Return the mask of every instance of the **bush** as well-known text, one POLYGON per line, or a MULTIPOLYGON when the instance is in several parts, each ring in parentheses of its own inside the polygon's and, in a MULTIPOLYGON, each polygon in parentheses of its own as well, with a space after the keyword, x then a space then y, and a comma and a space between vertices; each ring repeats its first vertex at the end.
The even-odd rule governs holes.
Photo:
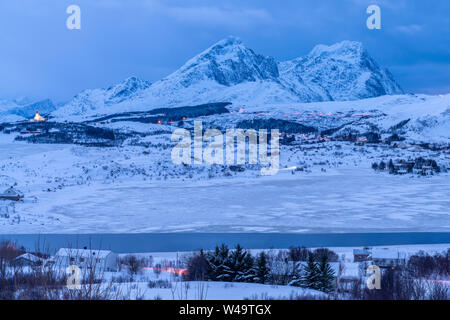
POLYGON ((157 280, 155 281, 149 281, 148 286, 148 287, 152 289, 155 288, 159 288, 168 289, 172 288, 172 284, 167 280, 157 280))
POLYGON ((310 250, 304 247, 291 247, 289 250, 289 258, 290 260, 295 262, 300 261, 307 261, 308 257, 310 253, 310 250))
POLYGON ((320 248, 313 251, 314 260, 317 262, 321 262, 322 261, 324 256, 325 256, 328 262, 336 262, 340 259, 339 258, 338 254, 327 248, 320 248))
POLYGON ((128 272, 130 275, 132 277, 137 274, 141 272, 144 266, 144 259, 140 258, 138 258, 134 255, 128 255, 120 262, 127 267, 128 272))
POLYGON ((412 276, 420 278, 423 277, 428 277, 432 275, 448 276, 450 273, 449 249, 447 252, 440 254, 436 254, 432 256, 427 254, 422 251, 410 257, 407 267, 412 276))
POLYGON ((187 272, 185 275, 185 279, 191 281, 200 281, 209 280, 209 276, 210 272, 209 264, 206 256, 203 250, 188 258, 187 263, 187 272))

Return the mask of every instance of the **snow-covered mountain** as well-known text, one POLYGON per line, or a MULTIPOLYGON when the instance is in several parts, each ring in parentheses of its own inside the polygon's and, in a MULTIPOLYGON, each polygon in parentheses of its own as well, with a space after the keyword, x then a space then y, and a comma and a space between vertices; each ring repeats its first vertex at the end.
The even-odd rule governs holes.
POLYGON ((220 41, 188 61, 179 69, 165 78, 152 84, 133 77, 118 85, 107 89, 86 90, 78 95, 64 107, 53 114, 57 117, 72 116, 86 117, 123 111, 147 110, 152 108, 199 104, 222 101, 247 104, 288 103, 360 99, 388 94, 399 94, 403 92, 388 71, 379 67, 360 43, 345 41, 332 46, 318 46, 306 57, 278 63, 273 58, 264 56, 245 46, 239 38, 229 37, 220 41))
POLYGON ((318 45, 305 57, 298 58, 291 61, 283 62, 279 64, 280 72, 282 78, 294 87, 306 85, 319 95, 325 101, 337 101, 354 100, 385 95, 400 94, 404 92, 395 81, 391 73, 386 69, 380 68, 378 64, 370 56, 361 43, 349 41, 344 41, 330 46, 318 45))

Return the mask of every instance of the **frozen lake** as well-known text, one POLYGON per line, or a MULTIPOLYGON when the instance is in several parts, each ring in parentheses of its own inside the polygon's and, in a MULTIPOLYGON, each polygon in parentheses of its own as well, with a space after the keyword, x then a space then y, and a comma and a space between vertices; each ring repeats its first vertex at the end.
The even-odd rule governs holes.
POLYGON ((450 178, 445 175, 429 178, 416 178, 377 174, 368 169, 341 169, 334 173, 305 175, 282 173, 274 177, 251 179, 216 180, 209 182, 123 182, 115 184, 96 184, 65 188, 54 193, 42 192, 36 194, 38 202, 27 201, 16 206, 17 213, 38 219, 42 223, 3 225, 1 233, 132 233, 173 232, 299 233, 402 232, 450 232, 450 178))

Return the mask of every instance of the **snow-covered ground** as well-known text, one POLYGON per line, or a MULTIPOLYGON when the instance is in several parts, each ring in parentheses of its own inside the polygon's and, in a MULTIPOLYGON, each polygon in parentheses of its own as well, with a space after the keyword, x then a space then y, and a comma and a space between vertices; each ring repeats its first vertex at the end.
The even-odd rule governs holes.
MULTIPOLYGON (((280 286, 245 283, 207 282, 191 281, 193 282, 182 282, 170 272, 155 273, 152 268, 144 268, 141 274, 135 277, 134 282, 127 282, 115 285, 118 291, 130 293, 130 298, 173 300, 171 299, 180 300, 186 299, 197 300, 201 299, 208 300, 226 300, 233 299, 237 300, 248 299, 289 299, 298 296, 306 296, 310 299, 314 297, 320 299, 320 297, 326 297, 324 293, 309 289, 290 286, 280 286), (171 283, 172 288, 149 288, 148 283, 157 280, 166 280, 171 283)), ((360 278, 361 274, 361 264, 353 262, 353 250, 356 247, 335 247, 330 249, 340 256, 340 263, 332 263, 332 268, 338 270, 341 263, 342 277, 360 278)), ((418 252, 423 251, 431 255, 444 252, 450 248, 450 244, 440 244, 436 245, 418 245, 373 247, 378 250, 383 249, 401 252, 409 256, 418 252)), ((160 253, 144 253, 135 255, 142 258, 147 258, 151 257, 154 265, 159 264, 163 265, 176 262, 192 254, 189 252, 170 252, 160 253)), ((118 276, 108 272, 106 279, 111 279, 118 276)), ((254 255, 262 251, 255 249, 250 251, 254 255)), ((448 281, 442 283, 448 285, 448 281)))
POLYGON ((314 290, 297 287, 273 285, 267 285, 251 283, 203 282, 198 281, 186 282, 172 282, 172 283, 173 288, 149 288, 148 282, 121 283, 116 285, 117 289, 124 293, 130 293, 130 299, 159 300, 253 300, 276 299, 284 300, 297 297, 301 297, 318 298, 327 296, 321 292, 314 290))

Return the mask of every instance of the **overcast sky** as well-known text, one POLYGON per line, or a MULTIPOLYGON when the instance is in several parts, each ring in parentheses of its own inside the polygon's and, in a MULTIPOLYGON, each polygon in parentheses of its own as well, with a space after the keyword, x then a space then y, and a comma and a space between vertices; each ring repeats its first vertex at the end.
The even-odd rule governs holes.
POLYGON ((382 65, 389 68, 405 91, 434 94, 450 92, 450 0, 392 0, 388 1, 364 0, 219 0, 170 0, 0 0, 0 99, 12 99, 26 96, 32 99, 50 98, 60 102, 66 100, 86 88, 107 87, 133 75, 153 82, 171 73, 192 57, 227 35, 239 36, 245 44, 259 53, 272 56, 278 60, 286 60, 305 55, 317 44, 330 44, 343 40, 361 40, 372 56, 382 65), (368 30, 366 26, 366 8, 371 4, 378 4, 382 11, 382 30, 368 30), (67 30, 66 25, 66 9, 71 3, 81 7, 81 30, 67 30))

